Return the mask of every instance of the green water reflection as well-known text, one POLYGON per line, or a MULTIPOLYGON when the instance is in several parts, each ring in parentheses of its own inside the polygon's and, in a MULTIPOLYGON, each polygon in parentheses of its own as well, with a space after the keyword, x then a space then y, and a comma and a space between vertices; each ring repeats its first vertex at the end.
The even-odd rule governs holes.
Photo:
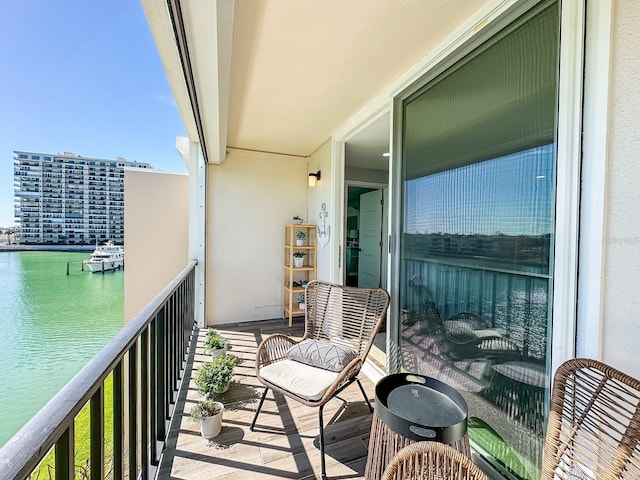
POLYGON ((0 252, 0 447, 16 432, 122 328, 124 320, 124 275, 122 271, 100 274, 81 272, 81 262, 89 253, 49 252, 0 252), (70 276, 66 275, 66 262, 70 262, 70 276))

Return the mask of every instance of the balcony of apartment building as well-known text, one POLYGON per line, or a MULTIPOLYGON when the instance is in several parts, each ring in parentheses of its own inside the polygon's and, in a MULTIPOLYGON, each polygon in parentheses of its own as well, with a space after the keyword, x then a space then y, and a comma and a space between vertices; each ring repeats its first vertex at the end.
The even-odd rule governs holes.
POLYGON ((15 194, 18 197, 39 197, 40 195, 40 190, 37 188, 30 188, 24 189, 24 188, 19 191, 16 191, 15 194))
MULTIPOLYGON (((261 391, 253 372, 253 363, 257 344, 262 337, 287 327, 283 320, 231 326, 223 330, 240 361, 234 383, 223 399, 226 405, 224 431, 213 444, 199 437, 198 427, 189 421, 187 413, 194 401, 193 373, 206 357, 203 352, 204 333, 195 328, 195 262, 191 262, 126 326, 120 334, 19 432, 0 452, 0 472, 8 478, 25 479, 50 452, 48 475, 68 479, 81 470, 92 478, 234 478, 239 475, 257 478, 313 478, 314 471, 319 471, 319 457, 317 449, 317 426, 304 407, 278 402, 277 409, 283 420, 272 418, 276 403, 268 397, 263 421, 253 433, 248 428, 261 391), (77 459, 75 454, 74 418, 82 408, 90 409, 91 427, 91 459, 77 459), (113 429, 104 427, 112 421, 105 418, 105 404, 109 411, 113 410, 113 429), (112 386, 113 395, 105 395, 106 383, 112 386), (303 425, 298 432, 295 424, 303 425)), ((332 438, 327 448, 328 475, 334 477, 362 478, 371 415, 364 405, 356 387, 327 407, 327 438, 332 438)), ((365 379, 364 384, 368 395, 372 398, 373 384, 365 379)), ((287 333, 301 334, 300 323, 287 333)))
MULTIPOLYGON (((190 170, 190 177, 127 172, 124 216, 127 253, 125 308, 129 324, 0 454, 0 467, 23 479, 55 444, 57 476, 68 479, 75 466, 73 419, 88 401, 93 423, 90 476, 184 478, 313 478, 319 476, 318 412, 269 395, 255 432, 249 428, 260 390, 254 374, 255 347, 269 332, 300 334, 301 316, 290 326, 282 320, 283 226, 297 214, 318 227, 318 278, 346 284, 349 273, 370 274, 390 292, 392 303, 378 349, 383 360, 369 362, 363 376, 366 394, 372 399, 374 381, 401 370, 440 379, 461 392, 470 407, 469 433, 477 460, 496 477, 539 479, 553 373, 562 361, 579 355, 602 359, 640 378, 636 344, 640 295, 629 295, 640 281, 637 247, 640 230, 635 207, 640 173, 633 167, 640 143, 633 121, 640 113, 637 88, 640 5, 633 2, 559 2, 555 1, 415 2, 392 8, 383 0, 364 3, 264 2, 257 7, 244 2, 189 2, 142 1, 189 138, 177 145, 190 170), (207 443, 187 417, 197 397, 191 376, 203 361, 202 330, 210 325, 225 333, 242 361, 225 401, 228 410, 221 436, 207 443), (368 229, 375 256, 373 272, 350 271, 344 261, 347 248, 359 251, 362 266, 368 229), (104 403, 113 402, 113 432, 105 432, 104 403), (104 380, 115 382, 113 399, 105 398, 104 380), (365 204, 376 214, 364 216, 365 204)), ((327 473, 330 478, 363 478, 371 418, 357 392, 346 391, 327 411, 327 473)), ((104 231, 91 226, 91 236, 104 231)))
MULTIPOLYGON (((230 390, 216 398, 225 404, 222 433, 210 440, 202 439, 196 423, 189 419, 189 412, 200 398, 194 382, 196 370, 210 358, 203 345, 206 331, 197 327, 197 262, 191 261, 143 308, 109 344, 0 451, 0 472, 10 478, 25 479, 45 457, 50 466, 46 471, 57 479, 67 479, 80 474, 95 478, 224 479, 243 478, 320 478, 321 463, 317 411, 277 394, 268 395, 255 429, 250 428, 263 389, 255 374, 256 348, 269 335, 277 332, 300 337, 303 333, 303 321, 299 318, 291 328, 283 318, 259 321, 249 321, 215 326, 232 344, 232 352, 239 360, 230 390), (82 409, 90 410, 90 439, 77 439, 74 433, 74 419, 82 409), (77 458, 77 441, 90 442, 90 458, 77 458), (106 418, 105 411, 112 412, 113 418, 106 418)), ((539 467, 524 463, 523 457, 540 463, 542 452, 541 436, 544 417, 544 397, 537 387, 527 391, 519 407, 507 408, 511 395, 524 395, 524 390, 487 391, 480 397, 502 415, 503 429, 514 432, 499 435, 485 424, 470 421, 469 429, 492 436, 504 451, 501 459, 514 477, 538 479, 539 467), (518 445, 502 438, 520 438, 518 445)), ((373 418, 355 385, 336 397, 325 407, 326 478, 364 479, 367 456, 376 454, 369 446, 373 418)), ((459 368, 449 380, 474 381, 475 370, 459 368)), ((374 382, 362 374, 364 389, 370 401, 374 401, 374 382)), ((434 368, 451 370, 452 364, 444 365, 438 361, 434 368)), ((147 272, 138 272, 137 277, 153 282, 147 272)), ((435 353, 427 347, 422 353, 435 353)), ((175 252, 182 258, 185 252, 175 252)))

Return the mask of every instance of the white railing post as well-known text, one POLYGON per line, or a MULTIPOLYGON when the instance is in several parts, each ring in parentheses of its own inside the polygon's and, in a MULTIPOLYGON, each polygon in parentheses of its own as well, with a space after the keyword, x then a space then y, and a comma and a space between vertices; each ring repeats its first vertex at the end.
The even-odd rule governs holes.
POLYGON ((205 301, 206 297, 205 253, 206 241, 205 235, 206 215, 206 166, 204 157, 199 143, 189 143, 189 170, 189 258, 197 260, 198 264, 195 271, 195 317, 198 327, 202 328, 206 326, 206 305, 205 301))

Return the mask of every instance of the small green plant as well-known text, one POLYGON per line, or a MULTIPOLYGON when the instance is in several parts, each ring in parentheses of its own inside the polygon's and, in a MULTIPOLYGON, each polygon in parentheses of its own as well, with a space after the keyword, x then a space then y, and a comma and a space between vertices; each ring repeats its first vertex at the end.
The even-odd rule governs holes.
POLYGON ((206 335, 208 337, 206 338, 213 337, 219 337, 220 335, 220 333, 216 330, 212 328, 209 328, 206 335))
POLYGON ((223 406, 220 402, 217 402, 209 400, 204 400, 199 402, 191 411, 190 418, 195 421, 199 421, 205 418, 213 416, 218 414, 222 412, 223 406))
POLYGON ((222 393, 229 384, 233 375, 234 369, 237 363, 237 359, 229 354, 215 358, 212 362, 203 363, 199 368, 196 374, 195 381, 198 391, 209 399, 211 399, 220 393, 222 393))
POLYGON ((305 303, 305 298, 304 294, 300 293, 298 297, 298 303, 305 303))
POLYGON ((307 236, 305 231, 300 230, 298 231, 296 231, 296 238, 302 240, 306 239, 307 236))
POLYGON ((298 258, 303 258, 306 254, 306 252, 301 251, 297 251, 293 253, 293 257, 298 258))
POLYGON ((295 215, 292 219, 292 220, 295 224, 297 222, 302 223, 303 221, 303 219, 297 215, 295 215))
POLYGON ((220 335, 217 331, 213 329, 209 329, 207 336, 203 344, 206 354, 212 350, 224 349, 231 350, 232 346, 228 340, 220 335))

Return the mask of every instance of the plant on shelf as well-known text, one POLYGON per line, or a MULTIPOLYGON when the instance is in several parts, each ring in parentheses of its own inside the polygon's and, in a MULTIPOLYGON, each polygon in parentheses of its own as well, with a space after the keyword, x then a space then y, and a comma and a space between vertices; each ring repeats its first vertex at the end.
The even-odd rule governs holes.
POLYGON ((237 363, 237 359, 229 355, 225 355, 216 358, 209 362, 203 364, 199 367, 195 378, 195 382, 200 393, 204 395, 209 399, 213 399, 217 395, 227 391, 232 378, 234 369, 237 363))
POLYGON ((306 305, 305 304, 305 297, 302 293, 298 295, 298 304, 299 310, 305 310, 306 305))
POLYGON ((297 215, 295 215, 292 219, 292 224, 301 224, 303 223, 303 219, 297 215))
POLYGON ((300 251, 295 251, 294 253, 293 251, 294 263, 294 267, 298 267, 298 268, 303 266, 304 258, 306 254, 306 252, 300 251))
POLYGON ((204 400, 197 403, 192 409, 190 415, 192 420, 200 423, 201 436, 208 439, 217 436, 221 430, 224 405, 220 402, 209 400, 204 400))
POLYGON ((304 245, 307 237, 306 231, 299 230, 295 232, 296 240, 296 246, 300 246, 304 245))
POLYGON ((205 340, 203 344, 205 354, 210 353, 213 358, 226 355, 226 352, 232 349, 230 342, 225 338, 220 335, 219 332, 214 329, 209 329, 205 340))

